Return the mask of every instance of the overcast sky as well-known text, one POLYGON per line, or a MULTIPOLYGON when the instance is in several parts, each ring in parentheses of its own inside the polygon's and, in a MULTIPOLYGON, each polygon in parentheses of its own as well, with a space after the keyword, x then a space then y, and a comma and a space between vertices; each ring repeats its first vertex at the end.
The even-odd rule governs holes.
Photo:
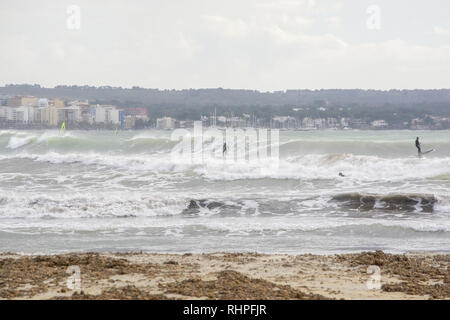
POLYGON ((49 0, 40 1, 0 0, 0 85, 11 83, 36 83, 46 86, 65 84, 87 85, 136 86, 151 88, 241 88, 267 91, 303 88, 372 88, 376 89, 407 88, 450 88, 450 0, 376 0, 372 1, 360 0, 165 0, 154 1, 134 0, 83 1, 49 0), (66 11, 71 4, 80 8, 80 28, 77 29, 76 13, 66 11))

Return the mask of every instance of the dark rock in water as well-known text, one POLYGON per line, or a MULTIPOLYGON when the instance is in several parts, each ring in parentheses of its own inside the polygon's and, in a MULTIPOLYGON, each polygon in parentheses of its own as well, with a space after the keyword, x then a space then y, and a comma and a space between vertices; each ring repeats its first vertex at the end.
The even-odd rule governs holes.
POLYGON ((342 206, 363 211, 367 211, 375 209, 380 209, 384 210, 414 212, 414 211, 433 212, 434 205, 438 200, 432 195, 409 194, 403 195, 389 195, 385 196, 379 195, 368 195, 356 193, 350 193, 344 194, 335 195, 332 200, 340 203, 342 206))
POLYGON ((218 202, 214 201, 209 203, 205 206, 209 209, 213 209, 224 206, 225 204, 221 202, 218 202))
POLYGON ((199 209, 201 208, 199 202, 200 201, 205 201, 203 200, 196 201, 198 200, 190 200, 188 206, 187 204, 187 208, 182 211, 183 214, 195 214, 199 212, 200 211, 199 209))
POLYGON ((189 205, 188 203, 187 209, 198 209, 201 207, 196 203, 198 202, 194 200, 190 200, 189 205))
POLYGON ((188 206, 187 204, 187 208, 183 210, 183 214, 194 214, 200 212, 201 207, 202 208, 213 209, 224 205, 223 203, 217 202, 209 202, 205 199, 200 199, 202 200, 190 200, 188 206))
POLYGON ((210 201, 206 199, 196 200, 191 199, 189 202, 186 209, 184 209, 182 213, 185 214, 194 214, 199 213, 201 208, 205 208, 209 210, 218 209, 216 208, 224 209, 237 210, 241 209, 241 207, 237 205, 228 205, 223 202, 217 201, 210 201))
POLYGON ((342 206, 348 207, 352 209, 367 210, 373 209, 375 205, 376 201, 376 200, 375 196, 366 195, 364 196, 358 193, 349 193, 347 194, 343 194, 337 195, 332 198, 332 200, 343 203, 342 204, 342 206))

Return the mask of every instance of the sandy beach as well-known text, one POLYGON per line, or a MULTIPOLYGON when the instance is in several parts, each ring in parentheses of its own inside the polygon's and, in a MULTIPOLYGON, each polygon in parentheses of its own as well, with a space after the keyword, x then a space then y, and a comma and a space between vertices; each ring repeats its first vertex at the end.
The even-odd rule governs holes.
POLYGON ((31 256, 3 253, 0 257, 0 299, 7 299, 450 299, 450 254, 415 253, 400 255, 393 255, 377 251, 354 254, 332 255, 297 255, 241 253, 185 254, 113 253, 102 254, 94 253, 31 256), (377 282, 377 267, 372 267, 368 273, 368 266, 379 266, 379 282, 377 282), (70 270, 79 270, 79 274, 70 274, 70 270))

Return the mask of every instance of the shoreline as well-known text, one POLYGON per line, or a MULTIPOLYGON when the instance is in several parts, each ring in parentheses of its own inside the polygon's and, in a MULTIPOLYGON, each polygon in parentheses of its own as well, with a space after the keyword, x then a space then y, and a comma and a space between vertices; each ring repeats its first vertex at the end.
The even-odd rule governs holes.
POLYGON ((393 299, 450 299, 450 253, 423 253, 390 254, 376 251, 368 252, 328 255, 296 254, 229 253, 223 252, 198 254, 194 253, 177 254, 167 253, 73 253, 49 255, 25 255, 13 253, 0 253, 0 299, 202 299, 393 299))

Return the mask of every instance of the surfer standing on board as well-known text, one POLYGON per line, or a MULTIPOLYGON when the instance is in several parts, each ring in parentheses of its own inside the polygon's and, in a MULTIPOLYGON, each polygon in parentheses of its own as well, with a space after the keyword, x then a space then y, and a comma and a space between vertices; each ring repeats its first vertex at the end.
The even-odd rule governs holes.
POLYGON ((418 149, 418 153, 419 157, 422 155, 421 146, 419 141, 419 137, 416 137, 415 144, 416 148, 418 149))

